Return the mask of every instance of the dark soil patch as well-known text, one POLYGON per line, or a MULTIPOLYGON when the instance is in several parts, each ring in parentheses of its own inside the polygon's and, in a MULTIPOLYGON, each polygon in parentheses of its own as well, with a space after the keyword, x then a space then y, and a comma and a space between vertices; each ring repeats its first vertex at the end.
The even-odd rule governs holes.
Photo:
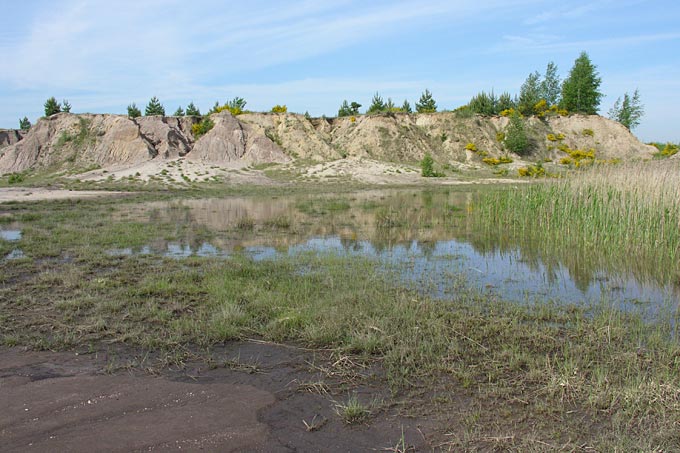
MULTIPOLYGON (((139 367, 125 371, 123 366, 111 374, 112 362, 120 364, 138 360, 134 354, 123 355, 118 352, 115 359, 108 353, 85 354, 24 351, 17 348, 0 348, 0 404, 4 409, 0 415, 0 441, 3 451, 129 451, 135 450, 282 451, 389 451, 404 438, 404 445, 421 450, 431 450, 426 438, 431 428, 428 421, 395 416, 389 408, 376 408, 367 422, 353 426, 347 425, 338 414, 336 407, 348 398, 338 388, 331 389, 320 383, 319 376, 309 371, 309 366, 315 359, 311 353, 276 345, 251 343, 233 343, 219 353, 225 358, 208 365, 204 362, 186 363, 182 369, 167 368, 156 375, 140 371, 139 367)), ((366 402, 381 394, 379 390, 364 386, 359 390, 358 398, 366 402)))

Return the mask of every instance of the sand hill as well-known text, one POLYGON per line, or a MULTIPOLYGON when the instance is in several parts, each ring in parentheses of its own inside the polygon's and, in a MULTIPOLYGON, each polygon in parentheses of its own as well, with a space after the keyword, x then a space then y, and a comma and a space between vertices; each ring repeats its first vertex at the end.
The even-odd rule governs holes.
POLYGON ((215 127, 196 140, 191 129, 201 118, 152 116, 132 119, 122 115, 61 113, 39 120, 28 133, 0 130, 0 173, 20 172, 29 169, 48 171, 133 168, 142 165, 151 166, 177 158, 211 167, 242 165, 257 163, 283 163, 301 159, 306 162, 319 163, 350 158, 395 163, 416 163, 427 153, 432 154, 438 163, 456 166, 481 166, 481 156, 496 157, 509 154, 516 161, 546 159, 558 160, 566 155, 562 148, 594 150, 598 159, 612 159, 650 158, 657 149, 641 143, 622 125, 599 116, 571 115, 566 117, 526 118, 526 127, 530 140, 529 154, 522 157, 513 155, 504 148, 502 137, 509 119, 501 117, 461 117, 453 112, 425 114, 386 114, 328 119, 324 118, 309 119, 301 115, 286 113, 247 113, 234 117, 226 111, 211 116, 215 127), (474 143, 476 152, 465 149, 474 143))

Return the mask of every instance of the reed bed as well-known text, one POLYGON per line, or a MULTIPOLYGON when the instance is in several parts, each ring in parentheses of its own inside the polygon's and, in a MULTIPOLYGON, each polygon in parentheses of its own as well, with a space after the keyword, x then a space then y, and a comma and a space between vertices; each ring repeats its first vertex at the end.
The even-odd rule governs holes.
POLYGON ((553 251, 572 254, 595 250, 615 267, 616 262, 629 264, 633 259, 649 268, 655 267, 662 283, 666 284, 677 278, 680 266, 680 164, 665 162, 648 162, 614 166, 599 166, 560 180, 517 189, 484 194, 477 210, 477 218, 481 227, 487 229, 502 228, 511 239, 522 240, 530 239, 553 251))

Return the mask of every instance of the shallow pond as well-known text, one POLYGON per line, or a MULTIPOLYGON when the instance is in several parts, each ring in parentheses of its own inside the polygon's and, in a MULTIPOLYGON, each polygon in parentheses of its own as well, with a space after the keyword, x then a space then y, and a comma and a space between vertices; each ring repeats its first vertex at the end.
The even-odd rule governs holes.
POLYGON ((680 300, 678 282, 664 281, 662 274, 655 273, 654 267, 631 259, 628 264, 610 265, 593 246, 592 250, 579 250, 564 256, 556 256, 549 244, 536 243, 531 237, 511 238, 503 234, 492 234, 475 217, 475 192, 449 191, 396 190, 392 191, 367 191, 344 195, 294 196, 210 199, 188 199, 135 206, 119 215, 124 219, 169 222, 184 226, 190 233, 181 241, 158 241, 137 249, 124 248, 108 250, 111 255, 158 254, 178 258, 193 256, 220 257, 242 252, 259 261, 304 253, 330 252, 350 256, 366 256, 376 259, 386 267, 395 268, 405 283, 437 297, 450 297, 464 283, 511 300, 528 301, 549 299, 575 303, 605 299, 629 305, 657 305, 680 300))

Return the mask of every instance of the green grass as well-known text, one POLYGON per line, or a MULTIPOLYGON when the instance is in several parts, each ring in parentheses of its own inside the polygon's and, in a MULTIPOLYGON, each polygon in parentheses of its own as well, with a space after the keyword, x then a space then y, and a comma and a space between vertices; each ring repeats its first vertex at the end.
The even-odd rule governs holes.
POLYGON ((368 406, 360 402, 356 395, 351 395, 345 403, 336 403, 336 412, 344 422, 350 425, 357 424, 364 422, 368 419, 371 413, 368 406))

